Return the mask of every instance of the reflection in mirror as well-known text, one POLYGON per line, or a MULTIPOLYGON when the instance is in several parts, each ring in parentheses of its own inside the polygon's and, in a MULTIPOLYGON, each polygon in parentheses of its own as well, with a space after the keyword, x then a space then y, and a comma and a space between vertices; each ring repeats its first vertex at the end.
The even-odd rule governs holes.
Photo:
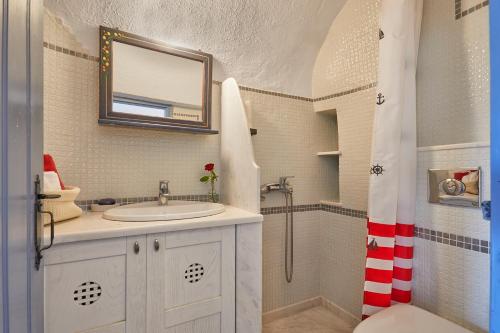
POLYGON ((218 133, 210 129, 211 79, 211 67, 212 59, 210 55, 198 51, 176 48, 138 36, 112 29, 101 27, 101 100, 100 123, 165 128, 210 133, 218 133))
POLYGON ((177 56, 134 46, 116 41, 113 45, 113 111, 137 114, 147 116, 200 121, 201 117, 203 81, 203 63, 187 59, 177 56))
POLYGON ((428 181, 429 197, 428 199, 430 203, 437 203, 446 205, 450 205, 470 207, 474 207, 478 208, 480 205, 481 181, 481 172, 480 168, 457 168, 448 170, 438 169, 432 169, 428 170, 428 181))

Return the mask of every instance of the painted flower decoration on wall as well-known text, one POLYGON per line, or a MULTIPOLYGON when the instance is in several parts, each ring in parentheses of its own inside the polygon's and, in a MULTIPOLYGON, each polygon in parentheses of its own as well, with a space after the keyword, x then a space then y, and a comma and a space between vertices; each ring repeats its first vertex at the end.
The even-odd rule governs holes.
POLYGON ((218 195, 215 190, 215 183, 218 179, 218 176, 215 171, 215 164, 213 163, 209 163, 205 164, 204 169, 209 174, 200 178, 200 182, 205 183, 210 183, 211 187, 211 189, 209 193, 209 199, 214 203, 218 202, 218 195))

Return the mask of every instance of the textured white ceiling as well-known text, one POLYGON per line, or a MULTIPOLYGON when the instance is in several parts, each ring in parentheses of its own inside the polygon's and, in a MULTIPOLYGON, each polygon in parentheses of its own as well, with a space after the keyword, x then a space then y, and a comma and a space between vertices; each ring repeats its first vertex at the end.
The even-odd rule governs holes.
POLYGON ((316 57, 333 20, 347 0, 141 0, 44 0, 45 6, 71 28, 80 42, 94 54, 98 53, 98 26, 103 25, 164 41, 176 45, 205 51, 214 55, 214 78, 220 80, 233 76, 242 85, 303 96, 311 96, 311 85, 312 71, 316 57))

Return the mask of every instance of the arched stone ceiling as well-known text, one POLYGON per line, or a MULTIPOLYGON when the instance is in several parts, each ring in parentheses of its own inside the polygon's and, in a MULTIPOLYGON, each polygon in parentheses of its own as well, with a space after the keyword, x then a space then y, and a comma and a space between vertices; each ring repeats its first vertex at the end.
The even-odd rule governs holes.
POLYGON ((103 25, 164 41, 176 45, 205 51, 214 55, 214 79, 221 80, 233 76, 240 84, 256 88, 310 97, 312 72, 316 57, 334 19, 347 0, 140 0, 45 0, 44 5, 71 29, 79 42, 93 54, 98 54, 98 26, 103 25))

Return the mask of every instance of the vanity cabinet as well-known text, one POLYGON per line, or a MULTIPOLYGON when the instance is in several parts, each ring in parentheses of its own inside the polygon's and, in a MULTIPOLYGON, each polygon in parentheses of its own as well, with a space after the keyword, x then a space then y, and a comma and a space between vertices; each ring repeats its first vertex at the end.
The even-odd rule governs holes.
POLYGON ((200 229, 59 244, 49 250, 45 257, 45 333, 235 333, 235 226, 226 226, 214 228, 200 229))

